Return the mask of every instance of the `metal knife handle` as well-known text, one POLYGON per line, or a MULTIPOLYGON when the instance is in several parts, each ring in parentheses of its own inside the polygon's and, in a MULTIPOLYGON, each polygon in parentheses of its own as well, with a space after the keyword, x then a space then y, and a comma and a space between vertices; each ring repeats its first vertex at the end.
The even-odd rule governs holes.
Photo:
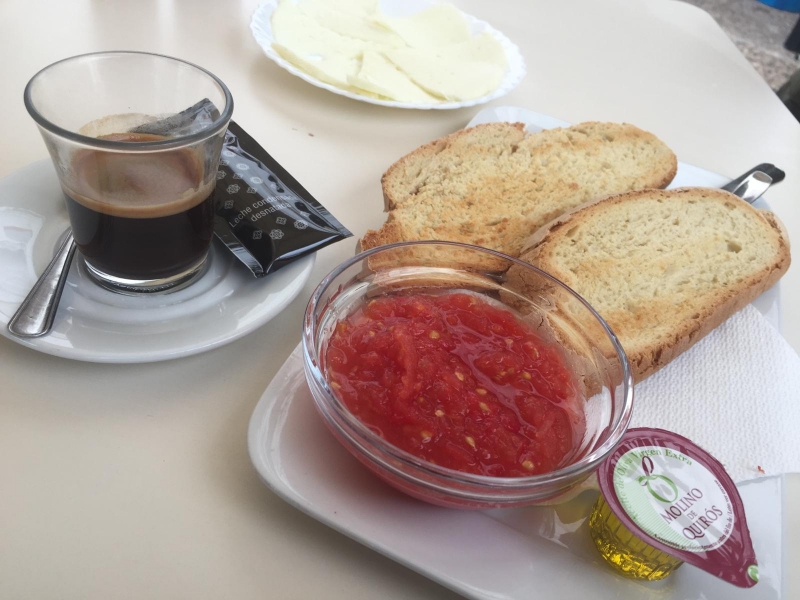
POLYGON ((72 233, 70 231, 56 254, 9 322, 8 329, 11 333, 19 337, 30 338, 40 337, 48 333, 52 327, 54 319, 67 276, 76 248, 72 233))
POLYGON ((782 181, 785 177, 785 172, 769 163, 762 163, 740 176, 721 188, 726 191, 733 192, 744 180, 755 172, 760 171, 771 177, 773 185, 782 181))
POLYGON ((756 171, 744 179, 731 193, 738 196, 743 200, 751 204, 761 197, 773 183, 772 178, 764 172, 756 171))

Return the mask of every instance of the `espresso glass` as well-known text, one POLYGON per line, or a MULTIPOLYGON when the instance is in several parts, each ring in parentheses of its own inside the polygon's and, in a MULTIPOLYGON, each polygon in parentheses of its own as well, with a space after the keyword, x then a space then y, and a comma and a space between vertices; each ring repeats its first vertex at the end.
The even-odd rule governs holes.
POLYGON ((90 274, 100 285, 119 292, 158 292, 186 285, 202 272, 213 236, 213 194, 220 152, 234 105, 229 90, 215 75, 193 64, 165 56, 135 52, 103 52, 72 57, 52 64, 33 76, 24 92, 25 107, 36 122, 50 154, 65 195, 73 235, 90 274))

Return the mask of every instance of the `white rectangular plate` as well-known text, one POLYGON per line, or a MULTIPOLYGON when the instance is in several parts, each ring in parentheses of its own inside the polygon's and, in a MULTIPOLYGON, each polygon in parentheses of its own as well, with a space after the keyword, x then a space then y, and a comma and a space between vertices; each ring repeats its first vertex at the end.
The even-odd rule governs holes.
POLYGON ((663 583, 651 584, 622 579, 605 566, 593 546, 585 521, 596 494, 588 490, 571 502, 555 507, 535 507, 481 511, 466 511, 436 507, 403 495, 377 479, 342 447, 328 431, 315 410, 313 399, 304 377, 301 349, 299 345, 266 389, 251 418, 248 433, 248 449, 252 463, 264 483, 287 502, 325 524, 392 559, 469 598, 477 600, 520 600, 570 598, 633 600, 773 600, 782 598, 782 573, 783 477, 764 478, 739 485, 759 563, 760 583, 752 589, 739 589, 691 566, 684 566, 663 583))
MULTIPOLYGON (((475 600, 530 600, 534 598, 571 598, 657 600, 704 600, 721 599, 773 600, 782 598, 783 524, 783 476, 764 478, 739 485, 759 563, 760 583, 752 589, 739 589, 689 565, 665 581, 656 584, 631 581, 615 575, 603 562, 592 545, 586 520, 597 493, 588 490, 571 502, 555 507, 535 507, 481 511, 462 511, 432 506, 405 496, 379 481, 341 447, 315 412, 314 403, 304 377, 301 350, 298 346, 266 389, 251 418, 248 433, 248 448, 252 463, 265 484, 290 504, 338 531, 457 592, 475 600)), ((495 121, 522 121, 531 132, 568 124, 532 111, 509 107, 490 107, 477 114, 469 125, 495 121)), ((672 187, 693 186, 720 187, 731 179, 681 162, 672 187)), ((774 326, 779 327, 779 294, 776 286, 753 303, 774 326)), ((755 206, 769 208, 762 199, 755 206)))

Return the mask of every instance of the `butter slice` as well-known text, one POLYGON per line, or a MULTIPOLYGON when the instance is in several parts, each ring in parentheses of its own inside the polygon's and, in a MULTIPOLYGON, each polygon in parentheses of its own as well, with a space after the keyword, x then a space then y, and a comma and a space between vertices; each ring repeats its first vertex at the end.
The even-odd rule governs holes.
POLYGON ((506 71, 502 66, 491 62, 466 60, 453 56, 451 52, 438 52, 411 48, 390 50, 385 52, 386 57, 408 76, 414 82, 430 94, 452 101, 463 101, 481 97, 496 89, 502 81, 506 71))
POLYGON ((363 41, 343 36, 322 26, 302 11, 300 7, 289 0, 283 0, 274 11, 271 18, 272 30, 275 43, 301 59, 312 57, 324 59, 335 56, 344 56, 350 58, 359 57, 366 45, 363 41))
POLYGON ((456 8, 449 4, 440 4, 407 17, 391 17, 384 15, 378 15, 374 17, 374 21, 396 33, 412 48, 433 48, 461 43, 469 40, 471 35, 469 25, 463 15, 456 8))
POLYGON ((494 64, 504 69, 504 71, 508 69, 508 63, 506 54, 500 43, 489 32, 483 32, 461 43, 446 47, 436 49, 435 53, 443 57, 475 62, 486 62, 494 64))
POLYGON ((352 89, 347 78, 357 73, 360 69, 360 58, 338 54, 334 54, 323 58, 319 57, 312 58, 298 55, 290 48, 274 42, 272 47, 286 60, 317 79, 324 82, 345 89, 352 89))
POLYGON ((391 99, 403 102, 420 103, 430 104, 440 102, 440 98, 434 97, 419 87, 382 55, 372 50, 366 50, 363 54, 361 68, 357 76, 348 76, 348 82, 355 87, 391 99))
POLYGON ((303 12, 321 26, 343 36, 366 42, 373 48, 397 48, 407 46, 402 38, 394 32, 376 23, 367 15, 347 11, 339 8, 337 3, 330 5, 318 1, 314 2, 303 2, 300 6, 303 12))
POLYGON ((282 0, 272 14, 273 47, 284 59, 321 81, 353 92, 411 103, 437 103, 443 100, 460 101, 481 97, 497 87, 508 68, 505 52, 497 40, 487 32, 472 36, 466 18, 452 5, 441 4, 407 17, 389 17, 381 13, 378 0, 303 0, 298 3, 291 0, 282 0))
POLYGON ((370 16, 376 14, 379 9, 379 0, 303 0, 300 4, 301 8, 306 9, 310 9, 310 12, 315 12, 319 10, 325 10, 362 16, 370 16))

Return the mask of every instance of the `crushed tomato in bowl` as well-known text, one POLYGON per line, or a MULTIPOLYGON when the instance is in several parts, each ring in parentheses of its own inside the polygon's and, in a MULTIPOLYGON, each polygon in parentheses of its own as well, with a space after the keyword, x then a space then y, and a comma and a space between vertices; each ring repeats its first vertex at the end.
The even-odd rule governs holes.
POLYGON ((583 398, 558 346, 545 341, 510 309, 497 306, 475 294, 457 292, 436 294, 385 295, 364 302, 337 324, 326 350, 327 377, 333 391, 353 415, 394 446, 431 463, 462 472, 495 477, 520 477, 550 472, 569 464, 586 431, 583 398))

